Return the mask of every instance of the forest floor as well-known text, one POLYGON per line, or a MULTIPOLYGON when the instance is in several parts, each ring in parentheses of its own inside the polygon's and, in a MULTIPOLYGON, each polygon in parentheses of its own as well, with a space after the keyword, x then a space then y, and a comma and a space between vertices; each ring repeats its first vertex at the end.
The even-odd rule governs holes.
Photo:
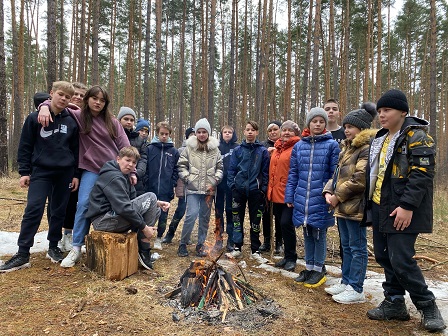
MULTIPOLYGON (((366 303, 354 305, 343 305, 335 303, 324 291, 325 285, 314 289, 309 289, 295 283, 292 278, 296 275, 288 272, 273 272, 276 259, 270 254, 263 255, 271 260, 268 265, 261 267, 249 258, 248 247, 244 248, 244 264, 242 270, 249 283, 268 298, 241 312, 230 311, 223 323, 221 319, 181 310, 175 301, 166 299, 164 294, 177 287, 181 275, 195 258, 193 245, 189 246, 190 256, 182 259, 176 255, 180 233, 179 229, 172 244, 164 246, 163 251, 157 251, 162 257, 155 262, 154 271, 149 271, 140 267, 137 273, 121 281, 109 281, 88 270, 85 265, 85 255, 76 267, 64 269, 45 258, 46 252, 41 249, 31 255, 31 268, 9 273, 0 274, 0 329, 2 335, 196 335, 409 335, 430 335, 421 328, 419 315, 407 298, 412 318, 408 322, 388 321, 371 321, 366 316, 366 311, 381 302, 381 269, 370 257, 365 292, 368 299, 366 303), (266 313, 266 306, 274 313, 266 313)), ((435 194, 434 234, 420 236, 417 242, 417 255, 435 259, 439 264, 424 258, 418 260, 430 287, 434 289, 444 317, 448 323, 448 207, 448 192, 440 191, 435 194)), ((18 188, 18 177, 1 179, 0 198, 0 257, 4 260, 16 251, 6 250, 5 237, 20 230, 20 223, 26 203, 26 190, 18 188)), ((328 278, 327 285, 335 282, 340 273, 337 230, 334 226, 329 232, 327 262, 328 268, 328 278)), ((39 228, 41 244, 46 245, 44 232, 48 227, 45 217, 39 228)), ((221 257, 223 266, 233 272, 240 272, 227 258, 221 257)), ((301 231, 297 231, 299 237, 297 246, 300 260, 304 256, 301 231)), ((213 231, 214 219, 212 215, 208 242, 214 243, 213 231)), ((303 260, 298 261, 296 274, 303 270, 303 260)), ((173 201, 169 219, 174 212, 177 201, 173 201)))

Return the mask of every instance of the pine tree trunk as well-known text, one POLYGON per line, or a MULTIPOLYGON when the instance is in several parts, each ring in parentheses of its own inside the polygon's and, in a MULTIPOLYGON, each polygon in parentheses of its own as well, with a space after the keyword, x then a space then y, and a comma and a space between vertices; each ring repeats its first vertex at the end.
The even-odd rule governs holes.
POLYGON ((151 6, 151 2, 150 0, 147 2, 146 21, 145 40, 144 63, 144 76, 143 93, 144 91, 143 98, 143 115, 144 119, 149 120, 150 100, 150 80, 149 76, 150 58, 150 41, 151 43, 150 35, 151 31, 150 30, 151 6))
POLYGON ((156 121, 158 122, 164 120, 163 99, 163 86, 162 79, 163 81, 162 72, 162 43, 161 39, 162 13, 162 0, 156 0, 155 5, 156 3, 156 84, 156 121))
POLYGON ((56 73, 57 71, 57 38, 56 17, 57 9, 56 0, 47 0, 47 91, 50 92, 52 85, 52 83, 56 81, 57 77, 56 73))
MULTIPOLYGON (((6 85, 0 85, 0 177, 9 175, 8 144, 8 140, 7 136, 8 130, 7 118, 6 91, 6 85)), ((5 51, 4 26, 4 4, 2 0, 0 3, 0 83, 6 83, 5 51)))
POLYGON ((131 0, 129 4, 129 11, 128 34, 128 39, 126 61, 126 80, 124 100, 124 105, 129 107, 134 108, 135 102, 135 72, 134 61, 135 57, 134 52, 134 31, 133 27, 134 23, 135 3, 135 0, 131 0))
POLYGON ((321 19, 321 14, 320 16, 321 8, 321 0, 316 0, 316 4, 314 22, 315 23, 314 27, 313 50, 312 78, 311 83, 311 106, 313 107, 318 105, 317 101, 319 86, 319 42, 321 19))
POLYGON ((210 27, 209 25, 210 33, 209 50, 208 87, 208 120, 211 126, 211 129, 214 130, 214 86, 215 64, 215 56, 216 52, 215 48, 216 48, 215 44, 216 18, 216 0, 211 0, 211 4, 210 27))
POLYGON ((93 0, 92 29, 92 55, 91 62, 92 66, 91 77, 91 82, 94 86, 100 84, 98 59, 99 57, 99 28, 100 6, 100 0, 93 0))
POLYGON ((312 10, 314 1, 310 0, 308 20, 307 33, 307 40, 305 60, 303 77, 302 86, 301 109, 301 113, 304 117, 307 112, 307 105, 308 83, 309 73, 311 57, 311 43, 312 21, 312 10))
POLYGON ((430 34, 430 76, 429 80, 430 84, 429 93, 430 91, 429 103, 429 107, 430 127, 429 132, 436 142, 437 140, 437 78, 437 32, 436 11, 436 7, 435 0, 431 0, 430 3, 431 7, 430 14, 430 25, 431 29, 430 34))
POLYGON ((86 82, 85 71, 85 61, 86 47, 85 49, 87 39, 86 28, 86 17, 85 19, 86 11, 86 0, 82 0, 81 9, 80 27, 79 42, 79 52, 78 57, 79 55, 78 72, 77 81, 84 83, 86 82))

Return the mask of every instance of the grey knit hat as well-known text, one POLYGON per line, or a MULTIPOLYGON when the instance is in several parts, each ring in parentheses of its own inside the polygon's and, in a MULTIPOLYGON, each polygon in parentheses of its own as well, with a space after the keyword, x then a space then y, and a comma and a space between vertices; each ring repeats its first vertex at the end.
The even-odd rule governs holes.
POLYGON ((300 131, 301 131, 297 123, 294 122, 290 120, 288 120, 282 123, 284 124, 281 125, 281 129, 290 129, 294 130, 295 135, 300 135, 300 131))
POLYGON ((207 130, 208 134, 211 135, 211 128, 210 124, 206 118, 201 118, 203 119, 198 120, 194 128, 196 131, 201 128, 207 130))
POLYGON ((136 115, 134 111, 131 108, 123 106, 124 107, 121 107, 119 112, 117 116, 117 119, 120 120, 126 115, 132 115, 136 120, 136 115))
POLYGON ((376 107, 375 103, 370 102, 366 102, 361 105, 361 108, 350 112, 345 116, 342 123, 345 128, 346 123, 347 124, 353 125, 361 130, 370 128, 373 120, 377 114, 376 107))
POLYGON ((309 127, 309 125, 312 119, 318 116, 322 117, 325 121, 326 125, 328 124, 328 118, 327 114, 323 108, 319 107, 314 107, 307 113, 306 118, 306 126, 309 127))
POLYGON ((409 113, 409 108, 407 99, 405 95, 402 91, 396 89, 392 89, 383 94, 377 102, 376 107, 377 110, 382 107, 386 107, 391 108, 409 113))

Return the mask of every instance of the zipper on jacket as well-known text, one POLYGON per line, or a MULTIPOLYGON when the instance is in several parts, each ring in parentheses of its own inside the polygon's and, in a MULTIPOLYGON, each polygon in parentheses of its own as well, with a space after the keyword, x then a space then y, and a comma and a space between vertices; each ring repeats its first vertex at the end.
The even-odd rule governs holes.
POLYGON ((160 194, 160 181, 162 169, 163 164, 164 150, 164 145, 162 142, 162 149, 161 153, 159 169, 158 180, 158 184, 157 188, 158 192, 157 195, 159 198, 160 194))
POLYGON ((315 144, 314 137, 313 137, 310 142, 311 142, 311 146, 310 161, 308 173, 307 188, 305 203, 305 211, 304 226, 308 225, 307 224, 308 215, 308 211, 310 192, 311 178, 312 168, 314 156, 314 148, 315 144))

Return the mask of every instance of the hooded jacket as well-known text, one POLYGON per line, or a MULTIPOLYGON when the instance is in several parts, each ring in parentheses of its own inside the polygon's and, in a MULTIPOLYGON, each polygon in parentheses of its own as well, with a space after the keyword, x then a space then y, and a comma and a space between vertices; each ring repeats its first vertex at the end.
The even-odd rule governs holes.
POLYGON ((146 225, 143 217, 135 210, 130 201, 136 196, 135 188, 131 185, 129 176, 122 173, 118 164, 114 159, 105 163, 101 170, 89 197, 89 205, 85 217, 92 219, 111 211, 127 220, 135 229, 140 230, 144 229, 146 225))
MULTIPOLYGON (((436 147, 433 139, 428 133, 428 122, 415 117, 406 117, 389 158, 381 188, 381 195, 379 211, 379 231, 387 233, 431 233, 433 226, 433 183, 435 164, 436 147), (410 225, 402 231, 397 231, 393 226, 395 218, 389 215, 397 207, 413 211, 412 219, 410 225)), ((376 184, 379 167, 379 157, 383 143, 388 133, 388 129, 380 129, 371 145, 369 158, 370 168, 369 199, 371 199, 376 184)))
POLYGON ((268 200, 275 203, 284 203, 285 190, 290 166, 290 160, 293 148, 293 147, 301 138, 297 136, 293 136, 284 142, 279 138, 275 143, 275 149, 272 153, 270 158, 269 175, 269 181, 267 195, 268 200))
POLYGON ((362 221, 366 202, 365 199, 365 192, 367 180, 366 174, 369 154, 370 143, 378 130, 372 129, 366 129, 358 133, 353 140, 344 139, 342 142, 342 150, 339 156, 338 168, 335 172, 335 175, 328 181, 323 191, 323 194, 328 193, 336 195, 339 202, 336 206, 334 216, 348 219, 359 222, 362 221), (336 188, 333 187, 336 180, 336 188))
POLYGON ((192 194, 213 195, 215 194, 216 187, 222 179, 223 175, 223 166, 221 154, 218 148, 219 143, 217 139, 209 135, 207 146, 208 150, 202 151, 198 150, 198 141, 196 136, 191 136, 186 142, 187 146, 180 156, 178 164, 179 176, 184 182, 186 186, 186 195, 192 194))
MULTIPOLYGON (((147 145, 146 139, 141 138, 139 133, 135 131, 129 131, 128 129, 124 129, 129 141, 131 146, 135 147, 139 152, 140 156, 136 168, 138 179, 138 184, 142 183, 141 184, 140 188, 143 188, 145 178, 147 161, 147 145)), ((140 189, 137 186, 136 189, 140 189)))
POLYGON ((240 146, 236 147, 231 155, 231 159, 227 181, 228 185, 231 190, 235 189, 247 195, 253 190, 260 190, 265 194, 267 191, 269 176, 268 172, 269 168, 269 154, 266 148, 257 140, 253 143, 248 143, 244 139, 240 146))
POLYGON ((338 143, 333 139, 331 133, 327 132, 320 135, 313 136, 309 135, 309 130, 305 129, 302 135, 304 136, 300 141, 295 144, 291 155, 290 168, 287 184, 285 191, 285 203, 291 203, 294 205, 293 216, 293 222, 296 227, 303 225, 309 225, 317 229, 325 229, 334 224, 333 211, 329 211, 329 207, 325 199, 322 195, 323 188, 332 176, 337 165, 338 157, 340 151, 338 143))
POLYGON ((236 144, 237 138, 237 136, 235 132, 233 132, 232 137, 229 142, 225 142, 221 132, 220 137, 219 149, 222 156, 223 164, 223 178, 220 184, 225 183, 227 183, 227 179, 228 171, 230 164, 231 156, 233 152, 233 151, 238 145, 236 144))
POLYGON ((75 177, 79 177, 79 173, 77 169, 78 165, 79 137, 79 129, 76 122, 66 109, 56 115, 51 111, 51 116, 53 120, 48 127, 43 127, 37 120, 38 112, 33 112, 27 117, 23 126, 18 151, 18 156, 19 174, 22 176, 30 175, 33 166, 43 167, 49 169, 61 169, 71 167, 75 167, 75 177))
POLYGON ((174 188, 176 185, 178 178, 178 171, 177 164, 179 157, 179 152, 174 146, 173 142, 171 140, 162 143, 156 135, 151 142, 147 149, 147 167, 146 165, 148 179, 146 187, 146 191, 155 193, 160 200, 169 201, 174 198, 174 188))

